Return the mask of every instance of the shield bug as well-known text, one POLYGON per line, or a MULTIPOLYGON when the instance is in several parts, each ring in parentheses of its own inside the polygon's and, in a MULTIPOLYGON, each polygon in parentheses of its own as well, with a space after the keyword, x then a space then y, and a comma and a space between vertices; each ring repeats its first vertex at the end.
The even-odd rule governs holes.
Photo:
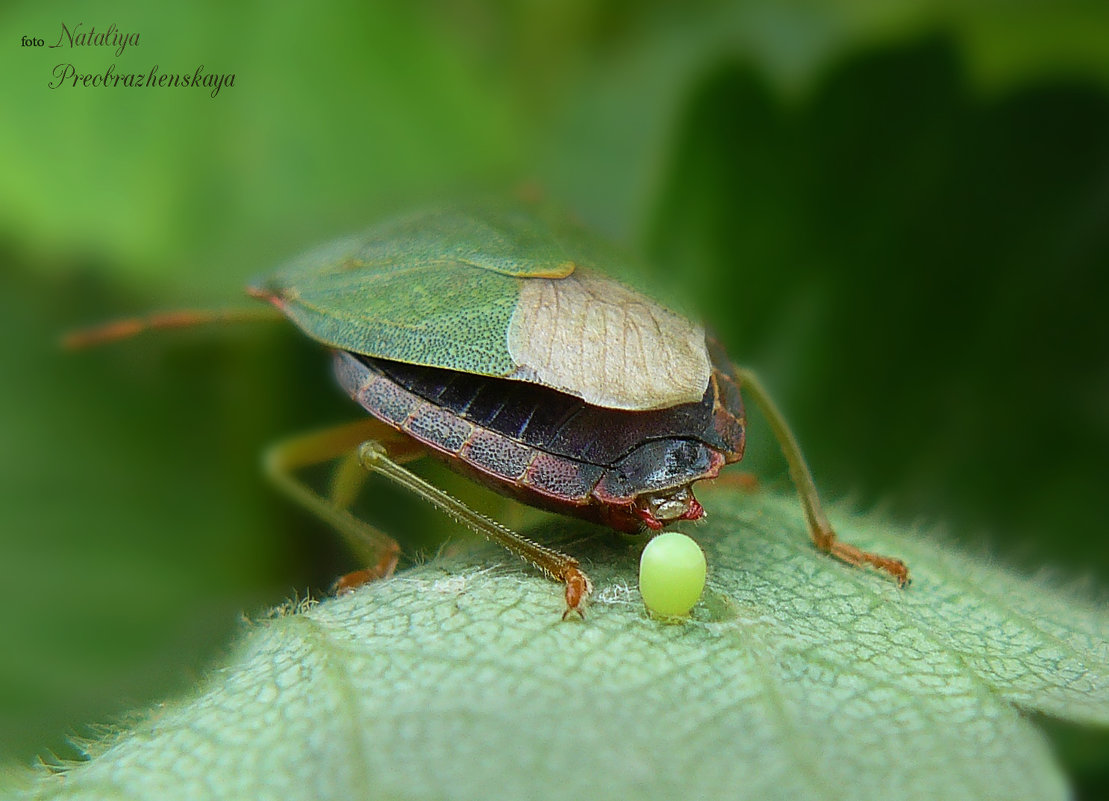
MULTIPOLYGON (((422 212, 386 221, 362 234, 308 252, 248 289, 332 351, 337 382, 370 416, 359 423, 286 441, 267 452, 267 473, 289 496, 329 522, 365 555, 369 567, 342 580, 344 587, 392 574, 400 551, 397 542, 347 511, 361 476, 371 470, 392 479, 565 585, 566 613, 579 612, 592 587, 576 558, 526 538, 475 511, 405 468, 405 463, 426 453, 498 492, 534 506, 591 520, 621 531, 657 530, 674 521, 698 519, 705 513, 691 486, 743 457, 746 421, 741 389, 762 409, 787 459, 814 545, 846 562, 877 567, 904 585, 909 575, 902 561, 869 553, 837 539, 822 510, 818 494, 795 437, 754 372, 735 365, 703 328, 615 278, 631 273, 616 254, 581 233, 515 205, 484 203, 422 212), (346 455, 329 497, 321 495, 295 477, 299 468, 346 455)), ((128 336, 146 328, 179 326, 229 317, 223 313, 185 312, 114 324, 72 338, 78 344, 128 336)))

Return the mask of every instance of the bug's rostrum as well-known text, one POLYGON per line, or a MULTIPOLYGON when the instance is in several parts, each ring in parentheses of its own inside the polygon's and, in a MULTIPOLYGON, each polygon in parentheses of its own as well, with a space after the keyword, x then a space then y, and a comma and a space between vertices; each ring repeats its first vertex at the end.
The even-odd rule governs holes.
POLYGON ((681 520, 698 520, 704 515, 704 509, 694 496, 691 487, 687 485, 666 491, 643 494, 636 499, 634 509, 636 516, 640 518, 647 527, 655 531, 660 530, 667 524, 681 520))

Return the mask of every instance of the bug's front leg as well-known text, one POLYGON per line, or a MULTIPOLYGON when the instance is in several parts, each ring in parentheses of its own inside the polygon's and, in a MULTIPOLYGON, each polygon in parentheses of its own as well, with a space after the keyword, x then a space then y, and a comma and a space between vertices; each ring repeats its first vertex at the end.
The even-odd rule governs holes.
POLYGON ((890 574, 903 588, 910 580, 908 568, 902 560, 869 552, 838 539, 823 510, 816 487, 799 445, 783 416, 754 372, 737 365, 732 366, 743 390, 753 398, 767 419, 788 463, 792 480, 801 499, 810 535, 816 547, 847 563, 858 566, 868 564, 890 574))
POLYGON ((379 441, 370 440, 359 446, 359 462, 368 470, 377 472, 418 495, 454 519, 529 562, 549 577, 565 584, 566 609, 562 619, 574 614, 584 617, 584 605, 592 590, 590 579, 581 569, 578 561, 574 558, 530 540, 472 509, 457 499, 411 472, 392 459, 387 449, 379 441))

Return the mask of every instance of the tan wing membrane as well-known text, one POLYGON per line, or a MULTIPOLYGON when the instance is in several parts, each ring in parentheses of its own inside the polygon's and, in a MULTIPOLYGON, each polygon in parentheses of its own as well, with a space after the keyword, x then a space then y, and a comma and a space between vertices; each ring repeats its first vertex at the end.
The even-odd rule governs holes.
POLYGON ((545 385, 580 397, 590 404, 617 409, 648 410, 701 401, 712 372, 703 328, 612 279, 579 269, 564 279, 524 279, 519 300, 508 330, 508 350, 517 367, 511 377, 545 385))

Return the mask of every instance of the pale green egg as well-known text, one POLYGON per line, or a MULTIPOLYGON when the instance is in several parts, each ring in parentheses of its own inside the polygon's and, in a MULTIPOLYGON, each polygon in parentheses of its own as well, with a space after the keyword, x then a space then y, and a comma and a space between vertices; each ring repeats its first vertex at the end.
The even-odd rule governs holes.
POLYGON ((705 585, 707 565, 704 553, 694 540, 679 532, 667 532, 656 536, 644 548, 641 558, 639 579, 640 591, 649 612, 654 616, 675 618, 687 616, 701 596, 705 585))

